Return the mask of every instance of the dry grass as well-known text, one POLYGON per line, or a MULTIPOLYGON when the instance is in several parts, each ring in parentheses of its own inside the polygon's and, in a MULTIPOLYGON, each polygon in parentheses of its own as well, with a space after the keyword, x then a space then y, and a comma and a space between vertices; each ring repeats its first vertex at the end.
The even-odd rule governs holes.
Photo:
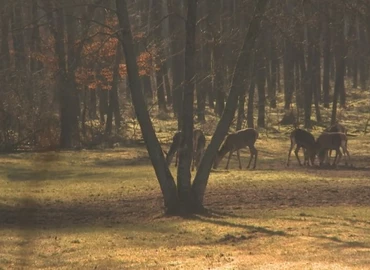
MULTIPOLYGON (((208 215, 185 218, 163 216, 163 202, 155 176, 144 147, 124 148, 108 151, 87 151, 35 154, 29 153, 0 156, 0 269, 321 269, 367 269, 370 264, 370 166, 369 161, 370 137, 362 133, 365 121, 365 114, 358 115, 367 105, 359 101, 340 115, 342 121, 348 126, 350 135, 349 147, 355 167, 340 166, 336 169, 324 169, 299 167, 293 155, 290 168, 285 167, 289 142, 288 135, 291 129, 276 126, 278 113, 271 110, 269 134, 262 128, 256 146, 259 150, 257 169, 252 171, 238 170, 236 156, 232 159, 229 172, 222 169, 212 171, 205 200, 206 207, 210 210, 208 215)), ((160 141, 168 145, 176 126, 173 120, 155 120, 155 124, 160 141)), ((207 135, 212 136, 215 118, 211 118, 203 127, 207 135)), ((243 150, 242 159, 245 168, 249 157, 248 150, 243 150)), ((318 127, 312 131, 315 135, 319 134, 323 127, 318 127)), ((330 112, 322 110, 325 117, 330 112)), ((225 165, 225 159, 220 168, 225 165)))
MULTIPOLYGON (((0 268, 7 269, 210 269, 366 269, 370 263, 370 209, 370 169, 367 163, 368 137, 362 136, 350 142, 355 168, 340 167, 335 170, 319 170, 299 167, 292 158, 292 168, 285 168, 286 151, 289 142, 279 139, 261 138, 256 145, 260 150, 258 169, 253 171, 238 170, 235 156, 229 171, 219 170, 212 172, 206 199, 206 207, 211 210, 208 216, 197 216, 187 219, 163 216, 161 195, 144 148, 128 148, 111 151, 67 152, 50 154, 22 154, 1 156, 0 185, 1 202, 0 207, 0 243, 0 268)), ((243 163, 247 162, 248 152, 243 150, 243 163)))

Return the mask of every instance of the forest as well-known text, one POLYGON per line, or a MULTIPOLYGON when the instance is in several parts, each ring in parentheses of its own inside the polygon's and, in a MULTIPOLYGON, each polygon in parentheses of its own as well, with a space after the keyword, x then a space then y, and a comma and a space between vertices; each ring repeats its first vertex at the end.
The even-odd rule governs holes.
MULTIPOLYGON (((129 136, 136 119, 132 106, 126 62, 120 43, 122 39, 114 1, 26 1, 19 0, 11 2, 1 1, 1 79, 2 83, 1 100, 1 136, 0 147, 3 152, 19 149, 68 149, 78 147, 88 148, 107 141, 111 143, 124 142, 129 136)), ((369 15, 370 4, 366 0, 346 1, 282 1, 270 0, 265 10, 259 31, 247 63, 242 63, 243 81, 239 84, 237 126, 265 128, 270 124, 266 122, 266 112, 273 108, 281 111, 280 123, 285 124, 301 123, 306 129, 318 124, 337 121, 337 107, 346 108, 348 94, 354 89, 366 90, 369 77, 369 15), (332 108, 330 119, 322 118, 322 108, 332 108), (278 107, 277 98, 280 94, 284 98, 283 107, 278 107)), ((185 77, 186 1, 126 1, 139 73, 140 86, 149 112, 156 111, 155 117, 168 117, 178 119, 178 129, 181 130, 183 94, 186 83, 185 77)), ((239 54, 250 22, 254 14, 255 1, 240 0, 226 1, 198 0, 196 6, 194 56, 194 114, 196 122, 205 123, 207 112, 220 117, 224 111, 239 54)))
POLYGON ((0 269, 87 269, 270 269, 366 269, 370 252, 369 223, 370 175, 368 126, 370 118, 370 0, 174 0, 0 0, 0 164, 0 230, 5 248, 0 254, 0 269), (329 150, 335 153, 335 159, 326 157, 329 150))

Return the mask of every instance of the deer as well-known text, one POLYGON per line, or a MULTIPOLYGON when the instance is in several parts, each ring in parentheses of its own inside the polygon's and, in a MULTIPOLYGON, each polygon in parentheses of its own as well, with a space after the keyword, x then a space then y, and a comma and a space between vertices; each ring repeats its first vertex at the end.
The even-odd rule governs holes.
MULTIPOLYGON (((194 168, 198 169, 200 162, 200 161, 203 156, 205 148, 206 143, 206 139, 203 133, 200 129, 196 129, 193 131, 193 135, 192 164, 192 171, 194 171, 194 168)), ((175 154, 176 154, 175 165, 175 167, 177 167, 179 156, 179 150, 182 133, 181 131, 177 131, 174 135, 172 141, 172 143, 168 152, 164 152, 166 156, 166 161, 168 166, 171 166, 170 165, 175 154)))
POLYGON ((239 149, 248 147, 250 151, 250 159, 247 168, 250 168, 251 163, 254 156, 254 162, 253 169, 255 169, 258 156, 258 151, 254 145, 259 135, 258 131, 252 128, 246 128, 248 129, 243 129, 227 135, 220 149, 218 150, 213 163, 213 168, 216 169, 223 158, 228 152, 229 155, 225 169, 228 169, 229 165, 230 159, 234 151, 237 151, 237 155, 239 163, 239 169, 243 169, 242 168, 239 149))
POLYGON ((346 159, 345 163, 347 166, 347 158, 350 162, 350 156, 349 152, 347 148, 347 136, 345 133, 337 132, 324 132, 317 138, 316 143, 316 153, 318 153, 319 160, 320 164, 320 166, 322 166, 324 159, 325 161, 327 151, 330 150, 336 150, 336 156, 334 161, 332 165, 335 166, 339 163, 342 157, 342 152, 341 154, 340 148, 342 148, 343 152, 344 155, 346 159))
POLYGON ((296 148, 294 152, 300 166, 302 166, 302 164, 299 158, 298 153, 301 147, 302 148, 304 149, 304 165, 309 165, 310 160, 313 167, 316 154, 315 148, 316 144, 316 142, 314 136, 309 132, 305 130, 301 129, 295 129, 295 130, 291 132, 290 137, 291 145, 288 153, 287 166, 289 166, 291 153, 295 145, 297 147, 296 148))
MULTIPOLYGON (((339 132, 343 133, 347 135, 347 130, 343 125, 339 123, 335 123, 324 130, 324 132, 339 132)), ((332 150, 328 150, 330 151, 326 152, 327 156, 325 157, 327 158, 329 163, 330 163, 331 153, 332 155, 332 150)))

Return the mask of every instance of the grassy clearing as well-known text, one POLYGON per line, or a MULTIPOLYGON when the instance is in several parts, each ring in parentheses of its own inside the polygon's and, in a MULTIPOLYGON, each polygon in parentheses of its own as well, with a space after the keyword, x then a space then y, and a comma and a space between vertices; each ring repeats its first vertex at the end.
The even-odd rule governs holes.
MULTIPOLYGON (((198 216, 188 219, 163 216, 161 194, 144 148, 126 148, 110 151, 90 151, 36 154, 21 154, 1 156, 0 179, 0 235, 0 269, 216 269, 366 269, 370 263, 370 172, 367 151, 370 142, 367 136, 359 136, 350 143, 355 169, 340 167, 336 170, 319 170, 299 167, 293 158, 291 168, 285 168, 286 153, 289 142, 276 138, 266 138, 262 137, 257 144, 260 154, 257 171, 238 170, 236 156, 232 161, 230 171, 220 170, 212 172, 206 199, 206 206, 211 210, 209 216, 198 216)), ((243 151, 242 156, 244 167, 248 160, 248 151, 243 151)))
MULTIPOLYGON (((205 199, 205 205, 210 211, 209 215, 192 217, 187 219, 163 216, 163 202, 155 176, 144 147, 89 151, 36 154, 32 153, 0 155, 0 269, 321 269, 368 269, 370 262, 370 138, 362 132, 368 116, 370 92, 353 92, 346 110, 340 111, 339 118, 348 128, 351 136, 348 144, 354 167, 340 166, 336 169, 303 168, 298 166, 293 155, 290 168, 285 167, 291 129, 277 126, 278 119, 283 115, 281 111, 271 110, 268 115, 269 125, 267 131, 260 128, 260 138, 256 144, 259 154, 257 169, 252 171, 238 170, 237 159, 233 156, 229 171, 223 170, 226 160, 222 162, 219 170, 212 171, 205 199)), ((176 126, 174 120, 153 120, 159 139, 167 148, 176 126)), ((209 138, 212 134, 217 120, 209 114, 207 123, 201 127, 209 138)), ((242 150, 243 167, 248 163, 249 154, 247 150, 242 150)), ((311 131, 317 136, 323 128, 317 126, 311 131)), ((322 109, 323 119, 328 119, 330 111, 322 109)))

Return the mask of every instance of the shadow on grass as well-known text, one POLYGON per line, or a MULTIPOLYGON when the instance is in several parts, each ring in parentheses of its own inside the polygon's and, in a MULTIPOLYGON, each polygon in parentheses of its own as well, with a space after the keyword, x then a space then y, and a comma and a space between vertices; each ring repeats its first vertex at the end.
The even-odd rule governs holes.
POLYGON ((95 166, 104 167, 111 167, 130 166, 135 166, 150 165, 150 158, 147 156, 138 156, 140 157, 130 158, 121 158, 106 160, 96 160, 94 163, 95 166))
POLYGON ((323 244, 324 246, 328 246, 325 248, 329 248, 328 245, 333 245, 331 244, 335 243, 340 246, 337 247, 344 248, 366 248, 366 249, 370 248, 370 246, 369 244, 357 241, 345 241, 335 236, 326 236, 322 235, 320 236, 316 236, 316 238, 321 239, 328 240, 331 242, 323 244))
POLYGON ((283 231, 277 231, 268 229, 264 227, 259 226, 255 226, 243 224, 236 223, 228 221, 222 220, 209 219, 201 215, 197 215, 192 219, 202 222, 214 224, 216 225, 229 227, 234 228, 239 228, 248 230, 252 233, 260 233, 273 236, 289 236, 288 234, 283 231))
POLYGON ((99 198, 101 197, 94 197, 83 200, 68 202, 58 201, 38 202, 31 198, 25 198, 15 201, 11 201, 12 205, 6 204, 0 204, 0 229, 6 228, 17 229, 52 229, 75 228, 84 227, 88 228, 99 227, 113 227, 128 224, 138 224, 161 211, 161 206, 157 198, 150 197, 145 199, 145 204, 143 198, 135 198, 130 200, 99 198))
POLYGON ((78 173, 72 170, 62 170, 58 171, 56 170, 40 169, 14 168, 12 169, 7 169, 5 174, 8 180, 16 182, 17 181, 32 181, 37 182, 51 180, 60 180, 71 179, 75 178, 79 180, 87 180, 107 177, 107 173, 86 172, 78 173))

